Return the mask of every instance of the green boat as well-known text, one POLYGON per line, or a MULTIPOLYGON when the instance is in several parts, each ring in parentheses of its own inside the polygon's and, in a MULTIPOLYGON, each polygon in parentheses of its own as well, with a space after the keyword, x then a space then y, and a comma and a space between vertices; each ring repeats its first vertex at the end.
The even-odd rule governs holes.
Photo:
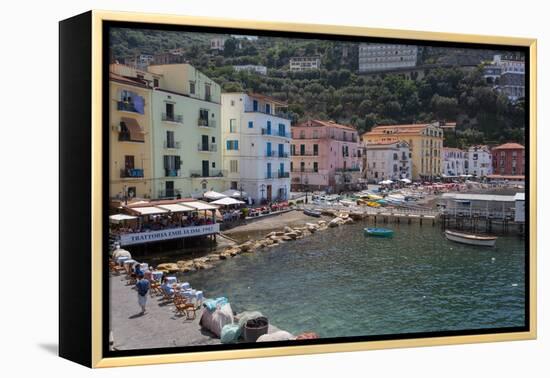
POLYGON ((387 237, 392 237, 394 232, 393 230, 384 228, 366 228, 365 227, 364 232, 366 236, 387 237))

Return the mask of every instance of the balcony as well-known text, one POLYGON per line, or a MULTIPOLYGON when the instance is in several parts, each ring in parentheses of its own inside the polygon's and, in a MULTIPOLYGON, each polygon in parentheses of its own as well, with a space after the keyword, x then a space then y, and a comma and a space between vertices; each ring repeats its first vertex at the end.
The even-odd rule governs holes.
POLYGON ((293 168, 292 173, 297 173, 299 174, 304 173, 318 173, 318 170, 316 170, 312 168, 305 168, 301 169, 297 168, 299 169, 294 169, 293 168))
POLYGON ((261 130, 261 134, 263 135, 279 137, 288 138, 290 138, 290 133, 266 128, 262 128, 261 130))
POLYGON ((288 178, 290 177, 290 173, 288 172, 278 171, 278 178, 288 178))
POLYGON ((199 152, 206 152, 210 153, 213 152, 217 152, 217 144, 213 143, 207 144, 199 143, 197 146, 199 152))
POLYGON ((213 128, 217 127, 216 126, 216 124, 215 120, 203 118, 198 118, 197 123, 198 127, 213 128))
POLYGON ((173 198, 177 198, 175 197, 181 198, 181 190, 179 189, 169 189, 167 190, 159 190, 158 193, 158 198, 168 199, 173 198))
POLYGON ((176 169, 169 168, 165 168, 165 177, 179 177, 180 173, 180 171, 176 169))
POLYGON ((130 112, 139 113, 135 107, 136 106, 132 103, 120 101, 117 101, 117 110, 122 111, 130 112))
POLYGON ((286 120, 290 120, 292 119, 290 115, 290 114, 283 112, 278 112, 270 113, 263 111, 259 109, 255 110, 252 108, 246 108, 244 112, 247 113, 259 113, 275 117, 281 118, 286 120))
POLYGON ((138 140, 132 139, 132 136, 130 132, 126 131, 120 131, 118 134, 118 141, 123 142, 129 142, 144 143, 144 140, 138 140))
POLYGON ((212 177, 210 178, 219 177, 224 177, 226 173, 225 171, 216 169, 211 169, 207 170, 190 170, 189 173, 191 178, 195 178, 212 177))
POLYGON ((338 168, 334 170, 337 172, 359 172, 360 170, 360 168, 358 167, 354 168, 338 168))
POLYGON ((126 169, 121 169, 120 177, 123 178, 143 178, 144 176, 144 171, 143 169, 131 168, 124 168, 126 169))
POLYGON ((172 114, 162 113, 162 121, 167 122, 179 123, 183 123, 183 115, 178 115, 172 114))
POLYGON ((165 149, 180 149, 181 147, 180 142, 172 142, 164 141, 164 143, 163 145, 165 149))
POLYGON ((292 156, 318 156, 318 153, 310 151, 300 151, 296 152, 296 150, 293 154, 292 152, 292 156))

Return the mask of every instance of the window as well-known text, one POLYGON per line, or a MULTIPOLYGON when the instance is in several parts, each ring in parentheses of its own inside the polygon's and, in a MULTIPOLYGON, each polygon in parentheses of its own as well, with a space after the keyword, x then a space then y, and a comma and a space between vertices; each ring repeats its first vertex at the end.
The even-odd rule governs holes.
POLYGON ((237 190, 238 184, 238 182, 236 181, 231 181, 230 184, 230 189, 235 190, 237 190))
POLYGON ((205 100, 207 101, 211 101, 211 85, 207 83, 205 83, 205 100))
POLYGON ((292 156, 296 155, 296 145, 293 144, 290 146, 291 150, 291 155, 294 155, 292 156))
POLYGON ((160 87, 159 86, 159 80, 156 78, 154 78, 154 79, 153 83, 154 82, 153 86, 156 88, 160 87))
POLYGON ((231 106, 234 106, 235 105, 235 101, 233 100, 230 101, 231 106))
POLYGON ((174 132, 172 131, 167 131, 166 134, 166 147, 169 148, 175 148, 174 132))
POLYGON ((216 168, 216 163, 214 162, 212 162, 212 168, 216 168))
POLYGON ((312 134, 313 134, 313 138, 316 139, 319 137, 318 132, 318 130, 314 130, 312 134))
POLYGON ((305 170, 305 162, 300 162, 300 172, 304 172, 305 170))
POLYGON ((248 128, 253 128, 253 121, 249 121, 248 124, 248 128))
POLYGON ((314 144, 313 147, 313 154, 314 156, 318 156, 319 152, 319 148, 318 144, 314 144))
POLYGON ((190 89, 190 94, 195 94, 195 83, 194 81, 190 81, 189 83, 190 89))
POLYGON ((305 146, 306 145, 302 144, 300 146, 300 155, 303 155, 301 156, 305 155, 305 146))
POLYGON ((233 173, 237 173, 238 171, 238 160, 230 160, 230 172, 233 173))
POLYGON ((227 140, 226 143, 226 149, 229 150, 238 150, 238 140, 227 140))
POLYGON ((230 119, 229 132, 232 133, 236 133, 236 119, 230 119))
POLYGON ((318 172, 318 162, 313 162, 313 170, 314 172, 318 172))

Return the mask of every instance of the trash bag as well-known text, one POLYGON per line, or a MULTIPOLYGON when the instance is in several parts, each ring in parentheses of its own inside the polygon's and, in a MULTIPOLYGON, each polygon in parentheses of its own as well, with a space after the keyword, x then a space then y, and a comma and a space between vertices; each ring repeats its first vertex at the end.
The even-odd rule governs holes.
POLYGON ((265 334, 260 336, 256 341, 259 342, 280 341, 290 340, 294 339, 294 336, 290 333, 286 331, 281 330, 270 334, 265 334))
POLYGON ((203 311, 199 324, 204 328, 208 330, 218 337, 221 337, 221 332, 224 326, 228 324, 233 324, 233 313, 230 304, 226 303, 213 311, 203 311))
POLYGON ((236 343, 241 335, 241 327, 237 324, 227 324, 222 328, 221 335, 221 342, 225 344, 228 343, 236 343))

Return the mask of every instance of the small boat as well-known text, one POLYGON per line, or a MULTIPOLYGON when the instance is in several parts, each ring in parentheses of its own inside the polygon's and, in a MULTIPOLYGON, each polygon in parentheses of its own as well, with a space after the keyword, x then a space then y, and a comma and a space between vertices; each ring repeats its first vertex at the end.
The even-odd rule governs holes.
POLYGON ((491 247, 495 246, 497 238, 496 236, 487 236, 461 233, 453 231, 446 230, 445 235, 447 239, 456 242, 470 245, 485 246, 491 247))
POLYGON ((367 206, 376 208, 381 206, 381 204, 376 202, 370 201, 372 202, 367 202, 367 206))
POLYGON ((321 216, 321 212, 317 210, 309 209, 304 209, 303 212, 306 215, 313 217, 317 217, 317 218, 321 216))
POLYGON ((346 200, 339 200, 339 203, 345 206, 353 206, 357 204, 357 202, 356 201, 346 200))
POLYGON ((364 232, 366 236, 389 237, 392 237, 394 232, 393 230, 384 228, 366 228, 365 227, 364 232))

